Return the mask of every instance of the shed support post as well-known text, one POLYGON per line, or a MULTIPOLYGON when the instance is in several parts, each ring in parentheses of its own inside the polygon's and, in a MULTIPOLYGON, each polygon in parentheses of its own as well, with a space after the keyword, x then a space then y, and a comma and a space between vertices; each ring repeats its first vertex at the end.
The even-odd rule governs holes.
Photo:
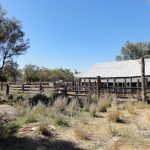
POLYGON ((113 92, 116 93, 116 80, 117 79, 113 78, 113 90, 114 88, 113 92))
POLYGON ((100 82, 100 76, 97 76, 97 98, 101 97, 100 96, 100 84, 101 80, 100 82))
POLYGON ((141 91, 142 89, 141 95, 143 103, 144 102, 146 101, 146 96, 145 83, 145 61, 143 56, 142 55, 141 62, 141 91))
POLYGON ((91 81, 89 77, 89 83, 88 84, 89 88, 88 92, 89 90, 89 94, 91 94, 91 81))
POLYGON ((140 90, 139 89, 139 78, 137 81, 137 92, 138 94, 140 90))
POLYGON ((131 95, 132 93, 132 78, 130 78, 130 86, 129 84, 131 95))

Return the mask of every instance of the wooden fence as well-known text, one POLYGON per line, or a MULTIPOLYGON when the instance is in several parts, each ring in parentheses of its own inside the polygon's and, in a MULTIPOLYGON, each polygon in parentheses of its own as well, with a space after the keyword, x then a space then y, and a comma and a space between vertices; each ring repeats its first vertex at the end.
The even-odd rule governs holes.
MULTIPOLYGON (((17 92, 32 93, 48 93, 53 92, 62 94, 66 95, 75 96, 86 96, 92 94, 97 95, 98 98, 102 93, 114 93, 121 96, 126 96, 126 94, 137 94, 141 93, 141 83, 139 79, 139 77, 121 78, 100 78, 99 76, 95 78, 80 78, 75 80, 75 81, 68 83, 48 83, 20 84, 15 84, 1 83, 1 91, 2 91, 7 95, 17 92), (118 80, 122 80, 122 82, 115 82, 118 80), (134 81, 136 78, 136 82, 134 81)), ((150 84, 147 77, 145 80, 146 85, 145 88, 147 93, 149 93, 150 91, 150 84)))

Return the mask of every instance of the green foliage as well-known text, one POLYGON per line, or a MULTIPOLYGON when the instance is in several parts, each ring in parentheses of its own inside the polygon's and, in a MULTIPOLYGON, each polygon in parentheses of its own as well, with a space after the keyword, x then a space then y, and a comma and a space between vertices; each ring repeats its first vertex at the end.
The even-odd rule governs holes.
POLYGON ((23 70, 24 74, 23 72, 23 78, 25 82, 31 82, 44 81, 42 82, 47 81, 60 81, 58 80, 67 81, 72 81, 73 77, 73 73, 68 69, 48 69, 43 67, 41 68, 35 65, 29 64, 30 65, 26 65, 23 70))
POLYGON ((5 74, 5 78, 9 81, 15 82, 19 79, 20 79, 22 75, 21 70, 18 69, 19 65, 15 62, 11 61, 12 62, 7 63, 3 69, 3 74, 5 74))
POLYGON ((16 94, 13 99, 17 102, 20 102, 25 100, 25 98, 23 94, 16 94))
POLYGON ((25 34, 22 30, 22 26, 20 22, 14 18, 10 19, 7 17, 6 16, 6 11, 4 10, 0 7, 0 41, 0 70, 2 70, 7 63, 12 61, 15 56, 18 56, 22 54, 28 49, 29 45, 29 41, 24 39, 25 34))
POLYGON ((56 126, 60 126, 67 127, 69 126, 68 122, 62 117, 60 116, 56 116, 53 120, 53 124, 56 126))
POLYGON ((25 124, 37 122, 39 121, 38 117, 39 116, 34 113, 31 114, 26 117, 25 118, 24 122, 25 124))
POLYGON ((45 104, 47 106, 49 103, 49 99, 46 95, 42 94, 36 94, 36 95, 31 98, 30 97, 29 104, 32 106, 34 106, 38 104, 39 102, 45 104))
POLYGON ((143 56, 142 55, 146 58, 150 58, 150 42, 140 42, 134 43, 127 41, 125 45, 125 46, 122 47, 121 51, 121 55, 118 56, 117 55, 116 60, 120 61, 123 60, 132 60, 139 59, 143 56))
POLYGON ((13 100, 14 96, 13 94, 9 94, 7 98, 10 100, 13 100))
POLYGON ((24 69, 23 70, 24 74, 23 72, 23 77, 24 81, 29 82, 34 82, 39 81, 38 70, 39 72, 39 67, 35 65, 29 64, 30 65, 25 65, 24 69))

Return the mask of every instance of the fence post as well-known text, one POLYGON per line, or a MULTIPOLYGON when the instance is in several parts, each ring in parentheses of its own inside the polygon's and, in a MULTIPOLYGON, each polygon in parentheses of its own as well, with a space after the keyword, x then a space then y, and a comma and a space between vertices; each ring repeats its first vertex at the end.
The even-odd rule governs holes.
POLYGON ((10 95, 9 94, 9 84, 6 84, 6 96, 10 95))
POLYGON ((39 89, 40 93, 44 92, 43 91, 43 88, 41 83, 40 82, 39 89))
POLYGON ((137 79, 137 92, 138 94, 140 90, 139 89, 139 79, 137 79))
POLYGON ((132 76, 130 79, 130 84, 129 82, 130 86, 129 84, 131 95, 132 93, 132 76))
POLYGON ((100 84, 101 80, 100 82, 100 76, 97 76, 97 98, 101 97, 100 96, 100 84))
POLYGON ((91 81, 89 77, 89 84, 88 82, 89 90, 89 94, 91 94, 91 81))
POLYGON ((24 84, 22 84, 22 92, 24 92, 24 84))
POLYGON ((114 93, 116 93, 116 78, 113 78, 113 83, 114 93))
POLYGON ((1 91, 3 91, 3 82, 1 82, 1 91))
POLYGON ((67 96, 67 85, 65 85, 64 88, 64 96, 67 96))
POLYGON ((142 94, 141 92, 142 101, 145 102, 146 100, 146 96, 145 83, 145 61, 143 56, 142 55, 141 62, 141 86, 142 94))

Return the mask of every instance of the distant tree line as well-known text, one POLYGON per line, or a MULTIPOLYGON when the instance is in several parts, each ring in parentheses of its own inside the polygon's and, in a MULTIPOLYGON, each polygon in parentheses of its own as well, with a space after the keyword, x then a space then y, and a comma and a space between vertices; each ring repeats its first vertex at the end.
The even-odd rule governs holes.
POLYGON ((73 78, 73 74, 69 69, 65 69, 59 68, 61 69, 55 69, 41 68, 35 65, 30 64, 25 66, 22 70, 20 70, 18 64, 14 60, 14 58, 20 55, 24 54, 29 47, 29 40, 24 38, 25 34, 22 30, 22 23, 14 18, 9 18, 6 16, 7 12, 0 6, 0 81, 11 81, 15 82, 19 80, 26 82, 50 81, 56 81, 60 80, 67 81, 71 81, 73 78))
POLYGON ((25 82, 50 82, 62 80, 63 81, 72 81, 73 79, 73 72, 71 70, 67 69, 61 69, 63 68, 55 69, 50 69, 42 67, 40 67, 36 65, 28 64, 30 65, 24 65, 26 66, 22 69, 19 69, 17 63, 12 63, 10 64, 5 66, 3 70, 4 78, 3 76, 4 80, 2 81, 7 81, 14 82, 18 81, 25 82))
POLYGON ((72 72, 68 69, 61 69, 63 68, 57 69, 50 69, 42 67, 42 68, 39 67, 35 65, 29 64, 30 65, 26 65, 22 71, 23 71, 22 76, 23 74, 23 81, 28 82, 35 82, 44 81, 42 82, 47 81, 56 81, 60 80, 65 81, 72 81, 73 79, 73 72, 72 72))

